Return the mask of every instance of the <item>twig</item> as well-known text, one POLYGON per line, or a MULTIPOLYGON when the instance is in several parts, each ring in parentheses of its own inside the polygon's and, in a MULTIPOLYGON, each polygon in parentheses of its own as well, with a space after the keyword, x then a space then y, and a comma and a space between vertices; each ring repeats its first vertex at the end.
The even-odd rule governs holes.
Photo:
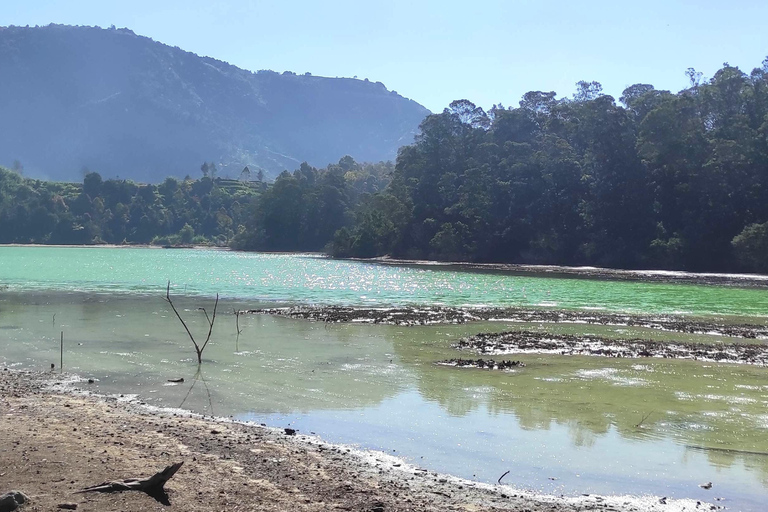
POLYGON ((233 308, 233 314, 235 315, 236 319, 236 327, 237 333, 238 335, 242 333, 242 331, 239 326, 239 317, 241 313, 241 312, 233 308))
POLYGON ((642 417, 641 421, 637 424, 636 423, 635 428, 639 428, 648 418, 654 411, 650 411, 642 417))
POLYGON ((510 473, 510 469, 500 476, 497 482, 499 484, 501 484, 501 480, 508 474, 510 473))

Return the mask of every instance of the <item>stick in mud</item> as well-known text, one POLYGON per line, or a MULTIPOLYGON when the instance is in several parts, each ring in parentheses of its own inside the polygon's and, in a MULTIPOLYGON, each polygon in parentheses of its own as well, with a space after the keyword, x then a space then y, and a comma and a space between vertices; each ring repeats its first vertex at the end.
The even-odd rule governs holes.
POLYGON ((650 416, 655 411, 650 411, 642 417, 639 423, 635 425, 635 428, 638 428, 643 425, 643 424, 650 416))
POLYGON ((63 372, 63 331, 61 331, 60 340, 60 372, 63 372))

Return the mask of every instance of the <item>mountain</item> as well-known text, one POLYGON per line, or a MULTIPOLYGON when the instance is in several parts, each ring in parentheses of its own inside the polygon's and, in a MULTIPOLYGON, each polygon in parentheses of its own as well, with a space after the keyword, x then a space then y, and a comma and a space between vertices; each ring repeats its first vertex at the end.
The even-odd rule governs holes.
POLYGON ((139 36, 127 29, 51 25, 44 27, 0 27, 0 164, 11 165, 18 160, 27 175, 60 180, 80 180, 85 168, 109 176, 156 183, 167 176, 197 175, 204 160, 216 163, 220 175, 237 177, 246 164, 253 172, 260 167, 269 177, 304 162, 321 167, 347 154, 362 162, 394 159, 398 147, 412 142, 417 126, 430 112, 419 104, 390 91, 380 82, 343 78, 331 78, 266 71, 251 72, 211 58, 203 57, 139 36))

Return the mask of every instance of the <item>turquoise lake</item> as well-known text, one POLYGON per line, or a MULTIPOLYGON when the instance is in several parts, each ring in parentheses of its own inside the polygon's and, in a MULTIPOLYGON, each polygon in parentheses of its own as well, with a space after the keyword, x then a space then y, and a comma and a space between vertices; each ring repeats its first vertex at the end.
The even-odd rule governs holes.
POLYGON ((760 511, 768 488, 768 368, 674 360, 519 355, 528 366, 509 373, 438 366, 436 361, 467 355, 451 347, 458 338, 486 331, 520 329, 621 336, 646 336, 708 342, 722 340, 718 336, 652 333, 648 329, 613 326, 526 324, 499 322, 411 327, 321 323, 258 315, 242 315, 238 336, 232 311, 285 304, 303 304, 387 307, 404 305, 517 306, 727 318, 731 321, 765 324, 768 320, 768 289, 546 277, 495 272, 461 271, 440 265, 397 265, 327 259, 316 255, 259 254, 209 250, 170 250, 135 248, 0 247, 0 365, 44 369, 58 362, 61 331, 65 339, 64 370, 95 379, 94 391, 133 394, 152 404, 296 428, 331 441, 386 451, 422 467, 489 483, 508 470, 507 484, 549 494, 645 494, 712 501, 736 510, 760 511), (219 316, 199 375, 190 340, 162 297, 169 280, 177 306, 195 334, 204 338, 207 324, 200 307, 211 311, 215 294, 220 294, 219 316), (185 377, 184 385, 170 385, 168 378, 185 377), (715 484, 710 492, 697 487, 708 480, 715 484))

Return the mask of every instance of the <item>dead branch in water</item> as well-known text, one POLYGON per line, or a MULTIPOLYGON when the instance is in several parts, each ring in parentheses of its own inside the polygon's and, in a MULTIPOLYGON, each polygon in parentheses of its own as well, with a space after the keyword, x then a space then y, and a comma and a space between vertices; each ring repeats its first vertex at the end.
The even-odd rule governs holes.
POLYGON ((236 319, 236 327, 237 333, 239 336, 242 332, 242 329, 240 329, 239 324, 239 316, 243 313, 233 308, 233 314, 235 315, 236 319))
POLYGON ((508 470, 500 476, 497 482, 499 484, 501 484, 501 480, 508 474, 510 473, 510 470, 508 470))
POLYGON ((642 417, 639 423, 635 425, 635 428, 638 428, 643 425, 643 424, 650 416, 654 411, 650 411, 642 417))
POLYGON ((219 300, 219 295, 217 292, 214 308, 212 313, 212 317, 210 317, 204 308, 198 308, 204 312, 209 328, 208 333, 205 341, 202 346, 198 344, 185 322, 175 307, 170 296, 170 281, 168 281, 165 300, 169 303, 174 313, 185 329, 195 348, 198 360, 198 365, 202 364, 202 353, 209 342, 211 338, 212 331, 216 317, 217 308, 219 300))
POLYGON ((166 483, 179 469, 183 465, 183 461, 169 466, 152 476, 141 480, 132 478, 120 481, 107 482, 94 486, 88 487, 75 493, 81 493, 96 492, 109 493, 136 490, 144 492, 165 505, 170 505, 167 494, 164 488, 166 483))

